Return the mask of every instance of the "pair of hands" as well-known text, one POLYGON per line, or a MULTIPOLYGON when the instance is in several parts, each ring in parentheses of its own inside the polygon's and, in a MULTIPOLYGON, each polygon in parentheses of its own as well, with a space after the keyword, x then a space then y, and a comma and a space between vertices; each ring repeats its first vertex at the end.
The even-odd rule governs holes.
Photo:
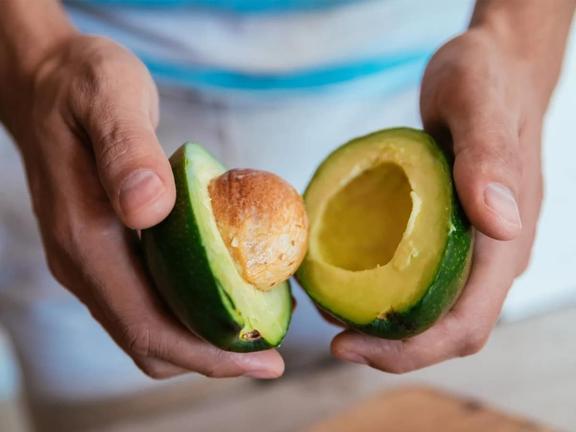
MULTIPOLYGON (((192 371, 214 377, 248 376, 258 378, 274 378, 283 374, 284 362, 276 350, 246 354, 224 352, 204 342, 182 327, 164 308, 154 294, 141 259, 135 229, 144 229, 161 221, 170 212, 176 196, 170 166, 154 133, 158 120, 158 98, 156 88, 145 67, 127 51, 106 39, 72 35, 24 76, 17 77, 18 97, 7 98, 10 109, 3 109, 3 119, 18 144, 25 164, 34 209, 39 223, 49 267, 56 278, 85 304, 91 313, 146 374, 157 379, 192 371)), ((534 237, 542 193, 540 162, 540 133, 547 100, 539 91, 526 91, 538 85, 520 61, 482 29, 473 29, 443 46, 431 60, 422 85, 421 108, 425 128, 445 143, 452 143, 455 155, 454 178, 464 207, 477 231, 472 271, 462 296, 452 310, 429 331, 405 341, 386 341, 344 330, 332 341, 334 356, 395 373, 407 372, 457 356, 473 354, 483 347, 499 314, 503 300, 515 277, 526 267, 534 237)))

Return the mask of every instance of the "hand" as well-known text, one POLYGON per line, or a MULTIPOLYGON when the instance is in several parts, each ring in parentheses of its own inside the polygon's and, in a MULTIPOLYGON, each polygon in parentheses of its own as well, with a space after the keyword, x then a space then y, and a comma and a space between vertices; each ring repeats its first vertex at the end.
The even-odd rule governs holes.
POLYGON ((455 156, 454 177, 459 197, 468 216, 477 230, 470 277, 458 302, 449 313, 432 328, 420 335, 404 341, 385 340, 346 331, 336 337, 332 345, 333 354, 341 359, 367 364, 381 370, 396 373, 408 372, 454 357, 474 354, 484 346, 498 317, 505 297, 513 281, 527 267, 534 238, 542 194, 542 183, 540 163, 540 135, 546 102, 523 62, 511 55, 486 32, 477 28, 453 40, 439 50, 429 63, 422 85, 421 96, 421 112, 425 128, 444 144, 452 143, 455 156))
POLYGON ((154 225, 167 216, 175 202, 175 187, 169 163, 155 135, 155 128, 158 121, 158 98, 155 86, 145 67, 126 50, 105 39, 80 36, 74 34, 39 62, 28 76, 17 76, 18 90, 9 101, 3 100, 3 120, 13 134, 23 156, 35 213, 39 223, 49 267, 56 278, 79 298, 107 331, 145 373, 154 378, 162 378, 194 370, 211 377, 249 376, 259 378, 273 378, 282 374, 284 365, 277 351, 242 354, 224 352, 198 339, 173 318, 154 295, 138 252, 138 240, 135 232, 125 228, 142 229, 154 225))

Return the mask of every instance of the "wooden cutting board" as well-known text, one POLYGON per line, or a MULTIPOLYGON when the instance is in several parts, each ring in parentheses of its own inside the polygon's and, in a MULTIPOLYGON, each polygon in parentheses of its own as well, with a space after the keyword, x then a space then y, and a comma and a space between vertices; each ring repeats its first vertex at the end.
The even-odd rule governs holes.
POLYGON ((424 387, 411 387, 389 391, 367 400, 334 417, 313 426, 305 431, 310 432, 468 432, 550 432, 554 430, 537 424, 532 421, 503 413, 474 400, 462 398, 433 389, 424 387))

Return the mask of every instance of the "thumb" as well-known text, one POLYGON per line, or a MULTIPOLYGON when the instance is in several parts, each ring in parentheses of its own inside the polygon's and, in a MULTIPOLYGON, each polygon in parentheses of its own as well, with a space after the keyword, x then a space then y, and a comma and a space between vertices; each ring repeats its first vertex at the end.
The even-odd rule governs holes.
POLYGON ((455 154, 454 177, 459 197, 466 213, 474 226, 488 236, 498 240, 511 240, 519 236, 523 227, 517 198, 520 190, 521 165, 518 134, 496 121, 480 123, 477 116, 475 124, 461 120, 450 126, 455 154))
POLYGON ((162 221, 172 209, 175 201, 175 185, 170 165, 156 136, 150 117, 139 111, 133 112, 122 110, 121 116, 110 116, 110 121, 90 122, 88 131, 91 138, 100 180, 115 211, 124 224, 134 229, 145 229, 162 221))

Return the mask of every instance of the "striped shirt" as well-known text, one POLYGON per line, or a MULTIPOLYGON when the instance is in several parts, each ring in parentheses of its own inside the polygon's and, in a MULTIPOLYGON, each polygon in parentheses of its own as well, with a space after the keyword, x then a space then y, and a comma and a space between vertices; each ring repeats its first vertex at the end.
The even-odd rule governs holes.
POLYGON ((85 32, 109 36, 131 49, 141 58, 160 82, 181 86, 224 91, 277 92, 301 92, 320 91, 340 86, 368 91, 375 86, 383 86, 392 90, 418 81, 429 57, 439 45, 466 27, 472 0, 313 0, 77 0, 66 3, 75 24, 85 32))

